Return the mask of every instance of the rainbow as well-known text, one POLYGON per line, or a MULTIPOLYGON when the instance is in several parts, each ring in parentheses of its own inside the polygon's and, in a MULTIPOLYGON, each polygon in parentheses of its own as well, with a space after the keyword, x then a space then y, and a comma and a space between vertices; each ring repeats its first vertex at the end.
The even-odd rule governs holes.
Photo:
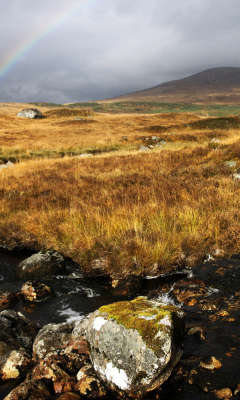
POLYGON ((89 7, 92 4, 99 0, 82 0, 80 5, 78 0, 77 1, 78 5, 76 7, 76 3, 63 11, 54 18, 49 21, 40 29, 32 33, 29 37, 25 38, 23 42, 19 43, 18 44, 17 48, 13 49, 0 63, 0 81, 21 61, 23 57, 24 57, 43 40, 49 35, 60 27, 85 8, 89 7))

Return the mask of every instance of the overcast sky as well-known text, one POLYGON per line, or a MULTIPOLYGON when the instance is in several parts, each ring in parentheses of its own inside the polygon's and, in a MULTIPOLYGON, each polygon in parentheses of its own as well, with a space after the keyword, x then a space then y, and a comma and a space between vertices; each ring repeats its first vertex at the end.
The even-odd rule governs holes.
POLYGON ((61 103, 103 99, 147 88, 171 80, 185 77, 209 68, 229 66, 240 67, 240 0, 78 0, 0 0, 0 102, 14 102, 45 101, 61 103))

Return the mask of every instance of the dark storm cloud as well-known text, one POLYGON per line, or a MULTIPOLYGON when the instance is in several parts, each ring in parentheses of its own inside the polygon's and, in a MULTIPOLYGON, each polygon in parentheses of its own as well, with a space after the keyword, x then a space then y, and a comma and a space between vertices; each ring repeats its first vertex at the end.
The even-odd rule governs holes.
POLYGON ((4 0, 1 4, 0 17, 0 41, 1 67, 5 65, 8 57, 34 40, 42 31, 47 30, 50 24, 65 15, 75 6, 82 4, 82 8, 40 41, 27 53, 23 55, 16 65, 0 80, 0 101, 40 101, 69 102, 93 100, 110 97, 150 87, 165 81, 181 78, 208 68, 227 66, 240 66, 240 55, 238 51, 238 45, 240 38, 239 20, 240 14, 240 3, 234 0, 171 0, 167 2, 162 0, 81 0, 43 0, 37 3, 30 0, 12 0, 8 2, 4 0))

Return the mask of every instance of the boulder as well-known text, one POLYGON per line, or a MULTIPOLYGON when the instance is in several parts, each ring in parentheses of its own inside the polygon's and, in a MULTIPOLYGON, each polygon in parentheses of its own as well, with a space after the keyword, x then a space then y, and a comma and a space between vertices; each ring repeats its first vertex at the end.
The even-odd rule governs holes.
POLYGON ((90 349, 90 357, 95 370, 98 376, 104 383, 107 389, 111 390, 117 397, 122 398, 127 397, 140 398, 147 393, 159 387, 170 375, 174 366, 179 360, 182 354, 184 329, 183 314, 177 307, 162 304, 156 301, 151 301, 144 297, 139 297, 132 301, 125 301, 112 304, 101 308, 88 316, 85 333, 90 349))
POLYGON ((41 112, 38 109, 34 108, 28 108, 30 109, 25 109, 18 113, 17 116, 22 118, 35 119, 39 119, 43 118, 43 116, 41 112))
POLYGON ((33 355, 36 360, 40 360, 45 358, 48 353, 57 350, 64 348, 71 342, 72 337, 73 325, 66 323, 62 323, 60 324, 49 324, 43 327, 39 332, 34 341, 33 346, 33 355))
POLYGON ((18 264, 15 270, 17 277, 20 279, 38 278, 60 274, 66 272, 66 268, 64 258, 56 251, 51 250, 46 252, 40 252, 31 256, 25 260, 18 264))
POLYGON ((30 381, 25 381, 18 386, 18 387, 14 389, 6 396, 4 400, 31 400, 35 399, 40 400, 49 400, 53 399, 53 398, 48 389, 41 381, 35 380, 28 380, 30 381))
POLYGON ((32 345, 35 337, 37 335, 38 331, 34 324, 33 324, 19 312, 9 310, 5 310, 0 313, 0 354, 1 356, 7 353, 12 350, 18 350, 23 348, 28 351, 32 349, 32 345))
POLYGON ((22 286, 21 291, 22 294, 24 299, 29 301, 36 302, 40 302, 54 295, 52 288, 51 288, 43 283, 32 281, 33 282, 28 281, 22 286))

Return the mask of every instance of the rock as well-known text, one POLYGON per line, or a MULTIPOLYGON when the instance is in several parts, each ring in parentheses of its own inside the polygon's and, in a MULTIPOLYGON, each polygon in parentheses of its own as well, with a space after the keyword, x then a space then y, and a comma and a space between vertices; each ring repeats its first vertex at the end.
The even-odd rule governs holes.
POLYGON ((71 392, 71 391, 75 390, 75 387, 76 383, 72 381, 62 382, 62 381, 60 382, 54 382, 53 387, 56 394, 71 392))
POLYGON ((234 391, 234 395, 236 396, 239 392, 240 394, 240 383, 238 383, 234 391))
POLYGON ((31 358, 30 354, 23 350, 14 350, 0 357, 0 376, 2 380, 15 379, 20 378, 26 376, 26 375, 30 368, 32 364, 31 358))
POLYGON ((130 274, 125 278, 121 280, 118 280, 118 282, 116 286, 115 287, 113 295, 120 296, 127 295, 131 295, 135 293, 140 289, 142 280, 140 276, 135 276, 137 275, 130 274))
POLYGON ((213 356, 211 357, 205 357, 201 360, 200 365, 200 367, 207 369, 212 370, 218 369, 222 367, 222 363, 213 356))
POLYGON ((53 398, 48 389, 41 381, 35 380, 30 380, 22 383, 16 388, 11 391, 8 396, 6 396, 4 400, 52 400, 53 398))
POLYGON ((42 283, 33 281, 28 281, 22 286, 21 291, 24 299, 30 301, 36 302, 40 302, 54 295, 52 288, 42 283))
POLYGON ((129 140, 127 136, 122 136, 122 140, 124 141, 128 141, 129 140))
POLYGON ((197 339, 201 340, 205 340, 205 329, 201 327, 193 327, 188 330, 187 335, 194 335, 197 339))
POLYGON ((143 297, 139 297, 134 300, 115 303, 101 308, 88 316, 87 326, 85 334, 90 347, 90 357, 95 370, 99 378, 103 381, 107 388, 113 391, 117 397, 129 397, 138 398, 160 386, 170 375, 174 366, 179 360, 182 355, 184 327, 182 316, 183 314, 177 307, 164 305, 158 302, 150 301, 143 297))
POLYGON ((5 164, 0 164, 0 170, 11 167, 15 166, 13 165, 15 164, 10 161, 9 161, 5 164))
POLYGON ((93 157, 93 154, 89 153, 84 153, 79 156, 76 157, 86 158, 93 157))
POLYGON ((225 388, 214 392, 216 397, 216 398, 221 399, 229 399, 233 396, 232 391, 230 388, 225 388))
POLYGON ((86 275, 89 277, 109 277, 109 261, 106 259, 108 258, 101 258, 92 260, 90 265, 90 269, 86 271, 86 275))
POLYGON ((9 310, 5 310, 0 313, 0 354, 3 355, 12 350, 17 350, 23 348, 26 350, 31 350, 34 339, 38 331, 36 327, 26 318, 19 312, 9 310))
POLYGON ((30 109, 25 109, 18 113, 17 116, 22 118, 35 119, 39 119, 43 118, 43 116, 41 112, 38 109, 34 108, 28 108, 30 109))
POLYGON ((240 179, 240 168, 236 169, 238 170, 235 170, 231 176, 235 179, 240 179))
POLYGON ((12 306, 17 300, 14 294, 13 294, 9 292, 4 292, 0 291, 0 309, 1 311, 6 309, 12 306))
POLYGON ((85 396, 90 399, 95 399, 102 398, 106 396, 106 389, 102 383, 97 377, 91 364, 89 364, 80 369, 80 370, 77 375, 77 378, 78 382, 75 387, 75 390, 79 392, 81 396, 82 395, 85 396))
POLYGON ((28 376, 29 379, 46 379, 51 380, 54 382, 66 382, 74 380, 76 381, 76 377, 78 372, 85 364, 89 363, 89 355, 84 353, 79 353, 73 346, 71 349, 67 348, 68 349, 56 350, 48 353, 46 357, 38 362, 28 376))
POLYGON ((50 352, 64 348, 71 342, 72 338, 73 325, 66 323, 62 323, 60 324, 49 324, 43 327, 39 332, 34 341, 33 346, 33 355, 36 360, 40 360, 46 357, 46 355, 50 352))
POLYGON ((50 276, 60 274, 66 272, 66 268, 64 259, 58 252, 50 250, 46 252, 40 252, 33 255, 20 263, 16 268, 16 274, 19 279, 23 279, 36 278, 50 276))
POLYGON ((81 398, 77 393, 69 392, 67 393, 66 393, 62 395, 59 398, 58 396, 58 400, 81 400, 81 398))
POLYGON ((144 145, 140 145, 139 147, 139 151, 142 152, 146 152, 150 151, 150 148, 149 147, 144 145))

